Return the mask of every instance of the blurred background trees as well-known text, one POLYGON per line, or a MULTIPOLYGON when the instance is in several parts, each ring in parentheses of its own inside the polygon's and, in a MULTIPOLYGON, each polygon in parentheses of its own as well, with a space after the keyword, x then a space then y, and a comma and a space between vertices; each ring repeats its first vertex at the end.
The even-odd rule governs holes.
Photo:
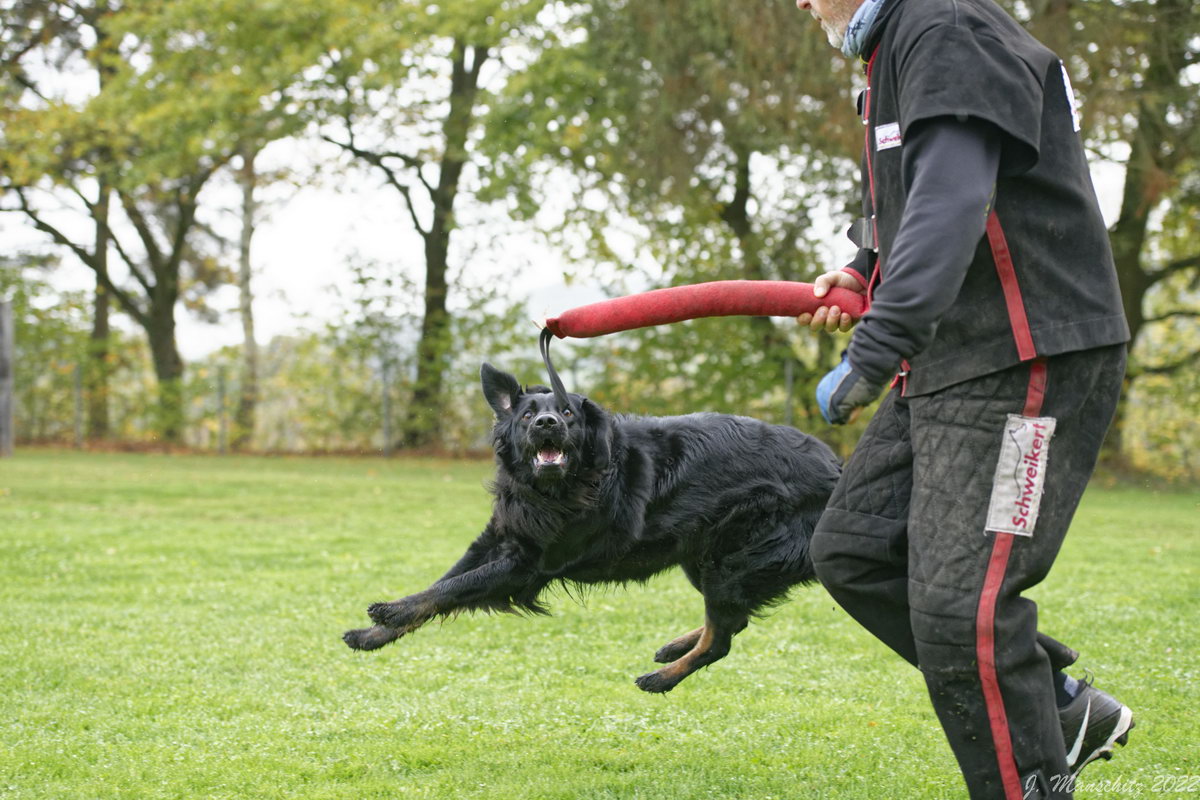
MULTIPOLYGON (((489 416, 475 385, 479 360, 489 359, 531 382, 543 380, 529 317, 544 313, 513 251, 557 253, 562 285, 609 295, 725 277, 809 280, 853 252, 841 233, 854 215, 860 135, 853 99, 863 79, 790 2, 463 0, 432 2, 161 0, 0 1, 0 247, 12 230, 32 232, 38 245, 0 250, 0 291, 12 295, 18 318, 18 434, 20 439, 287 451, 472 448, 484 444, 489 416), (346 254, 326 313, 264 343, 256 340, 254 275, 253 240, 269 210, 261 199, 274 185, 337 184, 343 194, 384 186, 395 253, 383 259, 346 254), (190 341, 191 364, 180 357, 179 321, 185 316, 239 326, 243 344, 217 348, 190 341), (262 159, 273 150, 302 153, 282 172, 262 159), (64 291, 62 275, 90 273, 92 289, 64 291), (212 300, 226 289, 237 294, 236 308, 212 300)), ((1134 340, 1128 392, 1111 442, 1110 460, 1179 477, 1198 477, 1196 365, 1200 362, 1200 27, 1191 0, 1036 0, 1005 5, 1065 58, 1083 107, 1084 134, 1103 195, 1134 340)), ((799 425, 847 448, 858 430, 827 430, 811 405, 811 387, 845 342, 798 331, 790 320, 755 318, 698 321, 554 347, 571 385, 622 411, 653 413, 723 410, 799 425)))

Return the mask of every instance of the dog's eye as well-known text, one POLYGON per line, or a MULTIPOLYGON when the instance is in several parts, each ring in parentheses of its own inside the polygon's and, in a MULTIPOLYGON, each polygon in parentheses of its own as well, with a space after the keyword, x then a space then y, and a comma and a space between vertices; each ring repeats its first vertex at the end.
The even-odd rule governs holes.
POLYGON ((522 415, 521 419, 524 420, 528 420, 532 417, 532 413, 531 411, 527 411, 522 415))
POLYGON ((573 416, 573 412, 568 408, 563 410, 562 413, 565 418, 569 418, 573 416))

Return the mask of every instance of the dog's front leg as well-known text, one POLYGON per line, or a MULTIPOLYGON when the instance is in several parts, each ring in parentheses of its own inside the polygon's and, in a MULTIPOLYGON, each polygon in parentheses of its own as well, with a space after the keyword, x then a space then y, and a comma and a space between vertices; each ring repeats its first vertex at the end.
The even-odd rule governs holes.
POLYGON ((347 631, 343 634, 343 640, 351 649, 367 651, 378 649, 401 637, 402 632, 381 626, 376 625, 369 628, 356 629, 347 631))
POLYGON ((511 557, 501 557, 469 571, 440 580, 424 591, 390 602, 376 603, 369 607, 368 614, 377 625, 404 633, 414 630, 436 616, 474 608, 510 608, 512 595, 527 585, 533 577, 532 573, 522 568, 519 561, 511 557))
POLYGON ((475 607, 500 607, 508 604, 507 599, 512 592, 529 583, 530 572, 520 570, 516 559, 503 557, 462 572, 465 557, 449 573, 422 592, 390 602, 372 604, 367 612, 377 624, 369 628, 350 630, 343 634, 343 641, 354 650, 376 650, 418 628, 435 616, 475 607), (525 581, 519 580, 522 575, 527 576, 525 581))

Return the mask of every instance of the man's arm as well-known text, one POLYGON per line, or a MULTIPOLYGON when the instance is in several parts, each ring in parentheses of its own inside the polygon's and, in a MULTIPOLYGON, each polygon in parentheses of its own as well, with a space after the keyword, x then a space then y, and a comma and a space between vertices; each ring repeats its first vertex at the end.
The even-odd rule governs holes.
POLYGON ((885 269, 887 278, 877 285, 870 310, 859 323, 846 353, 851 366, 871 383, 885 383, 898 370, 900 361, 923 351, 933 339, 937 324, 957 297, 979 241, 983 236, 999 168, 1002 132, 986 121, 940 117, 913 125, 903 149, 902 171, 908 191, 904 215, 885 269))
POLYGON ((879 395, 905 359, 923 351, 933 339, 938 322, 959 293, 974 252, 983 235, 999 169, 1002 133, 988 122, 940 117, 918 123, 910 128, 902 156, 902 171, 907 191, 905 213, 886 267, 887 277, 876 286, 870 310, 862 319, 840 364, 819 382, 816 396, 823 417, 832 424, 844 424, 879 395))

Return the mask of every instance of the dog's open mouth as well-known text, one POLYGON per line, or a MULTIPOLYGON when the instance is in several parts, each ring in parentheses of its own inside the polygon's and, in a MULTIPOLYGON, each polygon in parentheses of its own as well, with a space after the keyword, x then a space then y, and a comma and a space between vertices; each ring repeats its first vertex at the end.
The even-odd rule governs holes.
POLYGON ((536 469, 540 469, 551 466, 565 467, 567 459, 566 453, 554 447, 544 446, 538 451, 534 461, 536 469))

